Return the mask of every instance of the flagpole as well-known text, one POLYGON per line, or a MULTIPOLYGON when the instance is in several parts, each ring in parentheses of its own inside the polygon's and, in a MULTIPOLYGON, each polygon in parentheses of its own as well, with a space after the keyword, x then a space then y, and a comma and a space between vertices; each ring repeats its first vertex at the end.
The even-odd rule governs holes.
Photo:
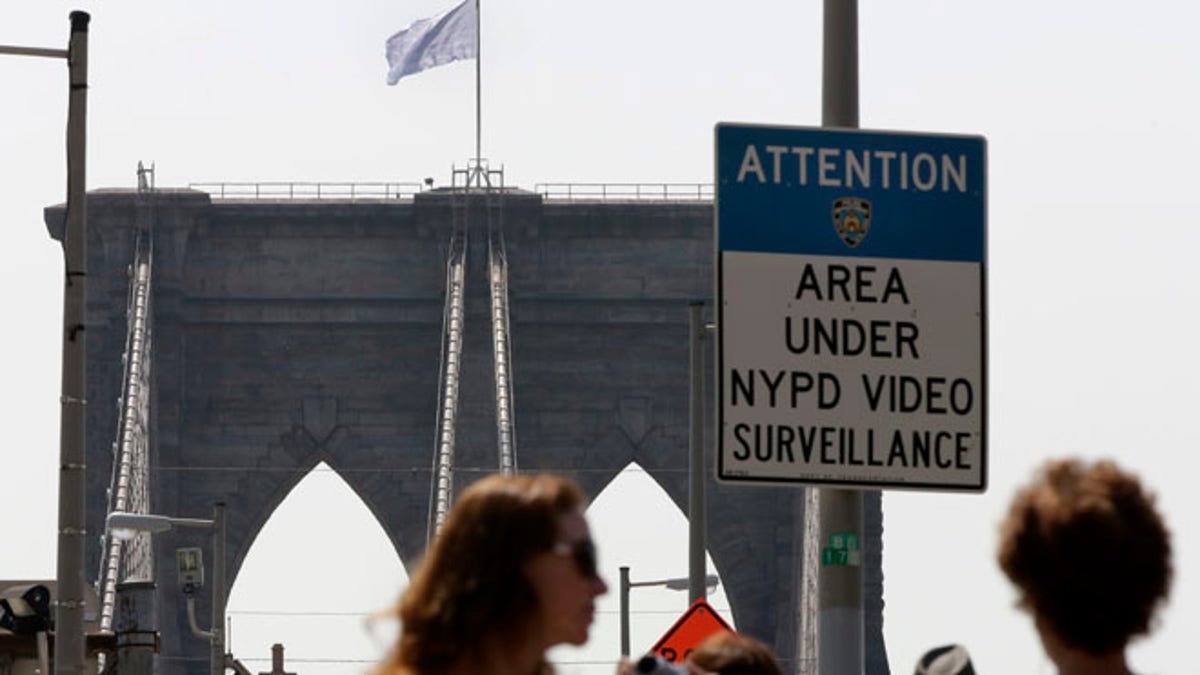
POLYGON ((481 29, 480 0, 474 0, 476 12, 476 149, 475 153, 477 185, 482 187, 483 181, 481 158, 481 44, 481 29))

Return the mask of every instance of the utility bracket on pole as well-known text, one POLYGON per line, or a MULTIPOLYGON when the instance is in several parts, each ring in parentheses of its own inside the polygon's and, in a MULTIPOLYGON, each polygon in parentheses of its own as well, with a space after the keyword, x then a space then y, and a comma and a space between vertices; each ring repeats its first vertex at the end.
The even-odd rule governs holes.
POLYGON ((498 169, 490 169, 487 158, 468 159, 467 167, 462 169, 452 166, 452 188, 504 189, 503 165, 498 169), (460 185, 460 176, 463 181, 460 185))

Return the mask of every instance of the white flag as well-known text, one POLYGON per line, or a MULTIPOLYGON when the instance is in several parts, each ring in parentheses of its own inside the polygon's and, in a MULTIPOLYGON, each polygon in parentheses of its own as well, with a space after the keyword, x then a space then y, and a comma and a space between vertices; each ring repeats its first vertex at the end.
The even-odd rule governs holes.
POLYGON ((476 0, 464 0, 458 6, 434 17, 417 21, 388 39, 386 48, 389 67, 388 84, 393 85, 404 76, 458 60, 477 58, 476 38, 477 30, 476 0))

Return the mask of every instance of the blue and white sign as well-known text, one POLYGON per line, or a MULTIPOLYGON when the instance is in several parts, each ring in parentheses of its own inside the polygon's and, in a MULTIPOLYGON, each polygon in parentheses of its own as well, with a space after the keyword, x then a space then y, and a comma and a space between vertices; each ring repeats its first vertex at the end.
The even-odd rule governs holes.
POLYGON ((808 483, 867 488, 979 491, 986 489, 986 318, 985 314, 986 144, 981 137, 719 124, 716 129, 716 226, 718 309, 718 479, 737 482, 808 483))

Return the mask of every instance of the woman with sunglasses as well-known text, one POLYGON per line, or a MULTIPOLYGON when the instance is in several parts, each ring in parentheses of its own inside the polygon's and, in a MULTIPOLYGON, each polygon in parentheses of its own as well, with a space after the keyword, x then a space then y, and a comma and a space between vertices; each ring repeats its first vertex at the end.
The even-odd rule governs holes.
POLYGON ((475 483, 462 492, 395 610, 401 622, 401 635, 390 656, 377 672, 382 675, 540 675, 553 672, 545 658, 546 649, 561 643, 585 644, 594 614, 594 599, 608 589, 597 573, 595 551, 583 513, 585 499, 577 484, 553 475, 490 476, 475 483))

